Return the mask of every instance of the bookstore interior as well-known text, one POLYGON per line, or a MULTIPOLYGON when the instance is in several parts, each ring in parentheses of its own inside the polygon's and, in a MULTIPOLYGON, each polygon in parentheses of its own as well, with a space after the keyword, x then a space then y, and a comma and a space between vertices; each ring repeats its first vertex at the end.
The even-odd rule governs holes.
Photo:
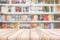
POLYGON ((0 0, 0 29, 55 29, 60 28, 60 0, 0 0))

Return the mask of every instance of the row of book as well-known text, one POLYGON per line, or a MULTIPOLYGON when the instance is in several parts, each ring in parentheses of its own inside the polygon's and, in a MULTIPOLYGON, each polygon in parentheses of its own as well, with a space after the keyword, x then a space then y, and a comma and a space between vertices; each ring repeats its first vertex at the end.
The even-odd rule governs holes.
POLYGON ((25 7, 19 6, 0 6, 0 11, 3 12, 29 12, 29 6, 23 6, 25 7))
POLYGON ((53 23, 0 23, 0 28, 3 29, 53 29, 55 26, 55 24, 53 23))
POLYGON ((59 5, 57 6, 6 6, 0 5, 0 12, 60 12, 60 6, 59 5))
POLYGON ((0 0, 0 3, 3 4, 10 4, 8 3, 17 4, 32 4, 30 3, 35 4, 42 4, 40 3, 45 4, 52 4, 57 3, 55 4, 60 4, 60 0, 0 0))
POLYGON ((48 14, 42 15, 19 15, 9 14, 11 15, 5 14, 7 15, 1 14, 0 17, 0 21, 29 21, 27 22, 32 21, 52 21, 53 20, 53 16, 51 15, 46 15, 48 14))

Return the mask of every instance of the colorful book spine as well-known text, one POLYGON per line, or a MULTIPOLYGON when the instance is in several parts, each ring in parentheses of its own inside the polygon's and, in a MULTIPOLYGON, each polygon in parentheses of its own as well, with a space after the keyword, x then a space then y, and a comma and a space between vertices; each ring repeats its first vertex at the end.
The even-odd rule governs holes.
POLYGON ((48 20, 50 21, 54 20, 52 18, 52 15, 48 15, 48 20))
POLYGON ((27 6, 25 7, 23 7, 23 12, 29 12, 29 7, 27 6))
POLYGON ((22 15, 19 15, 18 17, 18 21, 21 21, 22 19, 22 15))
POLYGON ((48 21, 49 19, 48 20, 48 15, 44 15, 44 21, 48 21))
POLYGON ((32 19, 31 20, 31 15, 27 15, 27 20, 25 21, 31 21, 32 19))
POLYGON ((58 4, 60 4, 60 0, 58 0, 58 4))
POLYGON ((45 4, 45 0, 42 0, 42 3, 45 4))
POLYGON ((44 21, 44 15, 40 15, 40 21, 44 21))
POLYGON ((22 21, 26 21, 26 15, 22 15, 22 21))
POLYGON ((34 21, 38 21, 38 15, 34 15, 34 21))
POLYGON ((49 7, 47 6, 45 6, 44 9, 45 12, 49 12, 49 7))
POLYGON ((42 0, 38 0, 38 4, 41 4, 42 2, 42 0))
POLYGON ((50 4, 50 0, 45 0, 46 5, 47 4, 50 4))
POLYGON ((33 29, 35 27, 34 24, 31 24, 30 27, 30 29, 33 29))
POLYGON ((40 15, 38 15, 38 21, 40 21, 40 15))
POLYGON ((11 23, 11 25, 10 25, 12 29, 16 28, 17 30, 18 26, 18 23, 11 23))
POLYGON ((8 25, 7 27, 7 24, 3 23, 2 25, 2 29, 7 29, 8 25))
POLYGON ((21 2, 22 4, 26 3, 26 0, 21 0, 21 2))
POLYGON ((34 19, 34 15, 31 15, 32 22, 34 19))
POLYGON ((31 0, 26 0, 26 4, 31 4, 31 0))
POLYGON ((54 0, 50 0, 50 4, 54 4, 54 0))
POLYGON ((8 12, 11 12, 11 6, 8 6, 8 12))
POLYGON ((5 20, 8 21, 9 21, 10 17, 9 15, 5 15, 5 20))
POLYGON ((60 12, 60 6, 57 6, 58 12, 60 12))
POLYGON ((22 11, 21 7, 17 7, 16 5, 15 10, 15 12, 21 12, 22 11))
POLYGON ((34 4, 36 3, 36 0, 31 0, 33 5, 34 4))
POLYGON ((12 5, 11 12, 15 12, 15 7, 13 6, 12 5))
POLYGON ((54 29, 55 25, 54 23, 51 23, 51 29, 54 29))

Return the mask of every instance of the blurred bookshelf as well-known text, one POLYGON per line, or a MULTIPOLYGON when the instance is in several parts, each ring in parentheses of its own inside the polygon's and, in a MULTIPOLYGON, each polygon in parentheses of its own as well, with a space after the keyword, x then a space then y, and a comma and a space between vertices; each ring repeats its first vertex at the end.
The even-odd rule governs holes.
POLYGON ((60 25, 60 0, 0 0, 0 25, 1 29, 5 29, 9 28, 14 29, 14 28, 21 29, 32 29, 36 28, 41 29, 49 29, 60 28, 59 25, 60 27, 59 23, 60 25), (57 25, 58 25, 58 26, 57 27, 57 25))

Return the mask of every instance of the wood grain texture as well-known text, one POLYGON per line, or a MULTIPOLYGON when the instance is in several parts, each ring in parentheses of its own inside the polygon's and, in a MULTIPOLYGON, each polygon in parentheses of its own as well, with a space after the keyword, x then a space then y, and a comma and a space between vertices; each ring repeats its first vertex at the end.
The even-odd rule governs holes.
POLYGON ((60 40, 60 29, 0 29, 0 40, 60 40))

